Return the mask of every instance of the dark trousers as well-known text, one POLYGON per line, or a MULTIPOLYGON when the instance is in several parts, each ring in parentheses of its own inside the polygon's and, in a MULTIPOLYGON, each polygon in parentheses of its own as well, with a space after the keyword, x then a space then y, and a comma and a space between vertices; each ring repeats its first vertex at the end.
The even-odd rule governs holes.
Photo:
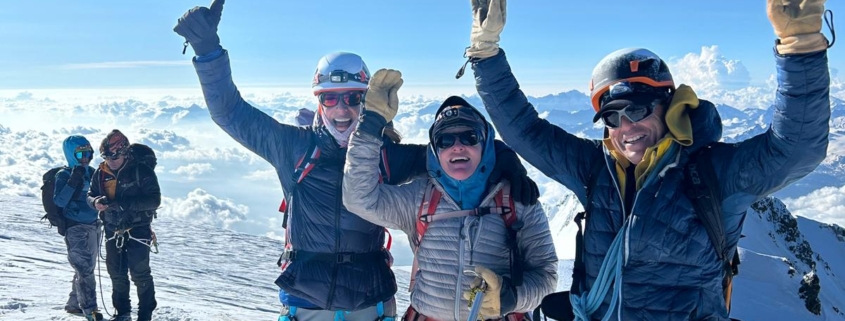
MULTIPOLYGON (((106 243, 106 265, 113 285, 112 302, 119 316, 130 315, 131 310, 129 278, 127 274, 131 275, 132 281, 135 285, 139 301, 138 314, 138 321, 146 321, 151 319, 152 311, 157 307, 153 280, 150 267, 150 247, 129 237, 145 241, 149 244, 152 232, 149 226, 134 227, 123 235, 123 240, 119 237, 106 243)), ((106 230, 105 238, 110 238, 114 236, 114 231, 106 230)))

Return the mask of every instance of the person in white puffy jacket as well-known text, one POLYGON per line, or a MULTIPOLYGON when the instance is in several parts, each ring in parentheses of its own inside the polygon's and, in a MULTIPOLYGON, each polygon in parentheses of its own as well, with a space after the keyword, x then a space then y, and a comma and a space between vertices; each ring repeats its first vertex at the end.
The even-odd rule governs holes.
POLYGON ((507 181, 488 186, 487 178, 496 162, 494 147, 495 131, 480 112, 460 97, 455 96, 447 98, 437 112, 429 134, 431 142, 428 147, 427 160, 428 175, 419 177, 406 184, 395 186, 380 184, 379 155, 383 128, 396 115, 398 103, 397 91, 403 82, 399 71, 384 69, 375 74, 370 83, 361 120, 350 141, 344 171, 343 202, 348 210, 375 224, 404 231, 411 239, 416 256, 411 284, 411 303, 404 320, 466 320, 469 315, 471 291, 482 279, 488 284, 480 311, 483 320, 524 320, 528 312, 539 306, 544 296, 554 291, 557 281, 557 259, 546 216, 540 204, 528 205, 510 201, 507 181))

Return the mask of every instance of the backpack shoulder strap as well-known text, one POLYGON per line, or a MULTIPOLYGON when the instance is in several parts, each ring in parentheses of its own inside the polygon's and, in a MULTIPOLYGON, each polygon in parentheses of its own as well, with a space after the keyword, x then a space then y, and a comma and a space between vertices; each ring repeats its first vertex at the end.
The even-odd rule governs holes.
POLYGON ((727 247, 726 234, 722 220, 721 193, 712 161, 712 146, 707 146, 690 155, 690 159, 684 168, 685 193, 692 203, 695 213, 704 226, 719 259, 723 266, 723 294, 725 298, 727 312, 731 311, 732 280, 733 276, 738 273, 739 257, 734 251, 732 258, 728 256, 735 249, 727 247))
POLYGON ((420 246, 428 225, 429 221, 424 219, 425 216, 430 216, 435 214, 438 205, 443 194, 435 187, 433 183, 429 183, 426 187, 417 215, 416 224, 416 232, 411 244, 414 252, 414 258, 411 273, 411 277, 408 289, 410 293, 413 289, 415 282, 416 275, 419 269, 418 265, 417 252, 420 246))
POLYGON ((586 276, 585 266, 583 261, 584 243, 584 228, 586 224, 581 222, 587 220, 592 209, 592 199, 594 195, 594 191, 598 182, 598 178, 603 170, 607 169, 605 161, 600 158, 604 156, 603 152, 593 163, 586 181, 588 185, 585 185, 586 193, 585 203, 583 205, 584 211, 577 213, 573 220, 578 228, 576 236, 576 246, 575 259, 573 267, 573 281, 570 288, 570 293, 581 295, 581 286, 585 284, 586 276))
POLYGON ((690 159, 684 168, 685 180, 685 187, 684 191, 692 203, 696 214, 704 226, 720 260, 725 261, 727 256, 726 239, 721 213, 721 200, 719 186, 716 180, 716 174, 712 163, 711 148, 708 146, 690 155, 690 159))
POLYGON ((518 221, 518 216, 514 200, 510 194, 510 183, 506 182, 496 194, 494 198, 497 208, 501 209, 501 216, 507 229, 507 236, 506 240, 510 255, 509 260, 510 264, 511 284, 514 286, 521 286, 523 283, 524 268, 523 267, 523 256, 518 243, 517 233, 522 228, 522 223, 518 221))
POLYGON ((380 151, 381 158, 380 165, 380 172, 379 183, 382 183, 386 181, 391 181, 391 174, 387 155, 387 151, 383 146, 380 151))
MULTIPOLYGON (((294 167, 293 176, 293 189, 307 176, 313 168, 319 158, 321 153, 319 148, 312 138, 311 143, 294 167)), ((293 193, 292 189, 283 199, 279 208, 279 212, 283 213, 283 220, 282 225, 283 229, 287 229, 289 217, 287 196, 292 197, 293 193)))
POLYGON ((311 144, 304 154, 300 158, 295 167, 293 176, 296 184, 300 183, 308 174, 313 168, 316 162, 319 158, 321 153, 319 148, 316 143, 312 142, 311 144))

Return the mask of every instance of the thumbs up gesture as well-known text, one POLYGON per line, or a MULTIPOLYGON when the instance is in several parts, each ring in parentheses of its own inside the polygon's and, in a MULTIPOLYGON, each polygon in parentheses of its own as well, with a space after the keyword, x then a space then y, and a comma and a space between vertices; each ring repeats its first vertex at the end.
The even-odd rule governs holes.
POLYGON ((197 56, 203 56, 222 48, 220 45, 220 40, 217 34, 217 30, 222 14, 223 5, 226 0, 213 0, 209 8, 198 6, 188 10, 183 16, 179 18, 176 25, 173 30, 179 35, 184 37, 191 46, 197 56))

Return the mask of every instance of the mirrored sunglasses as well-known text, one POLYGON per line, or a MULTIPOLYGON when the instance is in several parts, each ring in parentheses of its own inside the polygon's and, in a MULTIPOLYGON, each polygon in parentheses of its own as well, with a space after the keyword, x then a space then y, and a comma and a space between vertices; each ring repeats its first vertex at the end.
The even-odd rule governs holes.
POLYGON ((84 150, 80 151, 76 151, 74 154, 74 155, 77 160, 88 159, 90 160, 93 156, 93 151, 91 150, 84 150))
POLYGON ((322 93, 318 96, 320 103, 323 107, 330 108, 337 106, 341 100, 349 107, 357 107, 361 104, 363 99, 364 93, 360 91, 353 91, 349 92, 343 93, 330 92, 322 93))

